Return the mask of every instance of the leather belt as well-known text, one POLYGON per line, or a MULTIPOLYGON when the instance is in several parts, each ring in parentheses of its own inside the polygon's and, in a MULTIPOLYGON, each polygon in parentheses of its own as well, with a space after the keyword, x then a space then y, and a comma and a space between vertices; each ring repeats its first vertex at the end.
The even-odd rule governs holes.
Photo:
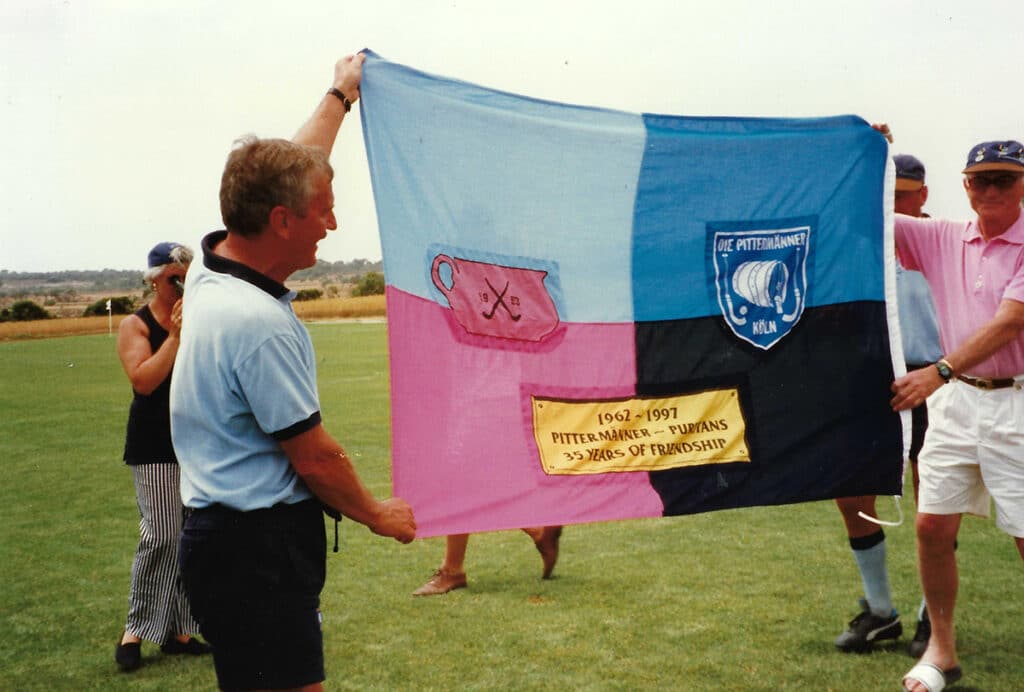
POLYGON ((986 390, 1007 388, 1015 385, 1015 378, 993 378, 995 379, 974 377, 963 375, 957 375, 957 379, 965 383, 980 389, 986 390))

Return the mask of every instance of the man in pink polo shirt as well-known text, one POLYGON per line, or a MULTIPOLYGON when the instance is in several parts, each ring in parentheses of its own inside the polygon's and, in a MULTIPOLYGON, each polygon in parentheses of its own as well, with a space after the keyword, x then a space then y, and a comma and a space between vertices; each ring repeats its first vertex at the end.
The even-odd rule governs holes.
POLYGON ((893 382, 892 408, 907 410, 928 399, 929 429, 919 460, 920 483, 916 524, 920 575, 933 630, 920 662, 903 678, 907 690, 940 690, 961 677, 953 626, 958 577, 954 546, 963 513, 987 516, 994 500, 997 526, 1013 537, 1024 560, 1024 241, 1024 146, 1018 141, 978 143, 968 154, 963 185, 977 218, 966 223, 896 215, 895 242, 904 268, 921 271, 931 289, 937 313, 944 356, 932 367, 913 371, 893 382))

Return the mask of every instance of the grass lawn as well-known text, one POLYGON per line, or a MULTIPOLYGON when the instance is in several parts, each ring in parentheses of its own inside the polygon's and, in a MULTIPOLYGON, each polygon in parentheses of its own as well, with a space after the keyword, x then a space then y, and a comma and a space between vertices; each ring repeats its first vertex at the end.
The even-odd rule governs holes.
MULTIPOLYGON (((329 555, 323 602, 327 689, 466 689, 893 690, 912 662, 899 646, 860 656, 836 653, 831 642, 855 613, 860 584, 836 508, 827 503, 727 511, 695 516, 568 527, 554 580, 542 581, 540 559, 526 535, 515 531, 477 535, 471 539, 467 567, 471 587, 440 597, 414 599, 410 595, 441 561, 444 539, 428 539, 405 546, 374 536, 353 521, 341 523, 341 553, 329 555)), ((162 656, 155 644, 143 645, 144 667, 133 674, 118 673, 112 653, 123 626, 138 519, 130 473, 120 460, 131 388, 117 361, 114 338, 99 335, 0 343, 0 455, 4 470, 0 501, 0 690, 215 689, 211 659, 162 656)), ((960 541, 961 581, 958 627, 965 678, 959 690, 1024 690, 1021 562, 1010 540, 989 521, 965 519, 960 541)), ((345 445, 371 489, 379 495, 390 493, 386 345, 384 324, 319 324, 309 327, 316 345, 325 426, 345 445)), ((901 646, 912 634, 919 595, 914 560, 912 503, 907 501, 905 525, 887 530, 891 581, 906 631, 901 646)), ((886 518, 896 515, 890 500, 882 500, 879 509, 886 518)))

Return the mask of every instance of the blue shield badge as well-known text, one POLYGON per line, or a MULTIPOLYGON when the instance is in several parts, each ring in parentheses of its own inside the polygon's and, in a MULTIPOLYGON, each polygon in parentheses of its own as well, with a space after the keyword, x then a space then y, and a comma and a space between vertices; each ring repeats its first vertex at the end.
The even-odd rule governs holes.
POLYGON ((809 248, 810 226, 798 226, 789 228, 765 230, 715 231, 713 237, 713 255, 718 303, 727 322, 736 336, 761 349, 768 350, 791 330, 803 313, 807 289, 806 267, 809 248))

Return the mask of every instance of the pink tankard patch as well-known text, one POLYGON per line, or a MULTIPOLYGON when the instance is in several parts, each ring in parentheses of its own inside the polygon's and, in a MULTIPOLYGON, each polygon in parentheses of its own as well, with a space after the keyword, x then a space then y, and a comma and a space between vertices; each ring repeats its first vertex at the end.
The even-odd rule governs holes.
POLYGON ((433 283, 446 298, 456 319, 468 333, 524 341, 541 341, 559 325, 558 311, 544 283, 547 271, 488 263, 440 254, 434 258, 431 273, 433 283), (450 267, 451 273, 447 283, 442 274, 443 265, 450 267))

